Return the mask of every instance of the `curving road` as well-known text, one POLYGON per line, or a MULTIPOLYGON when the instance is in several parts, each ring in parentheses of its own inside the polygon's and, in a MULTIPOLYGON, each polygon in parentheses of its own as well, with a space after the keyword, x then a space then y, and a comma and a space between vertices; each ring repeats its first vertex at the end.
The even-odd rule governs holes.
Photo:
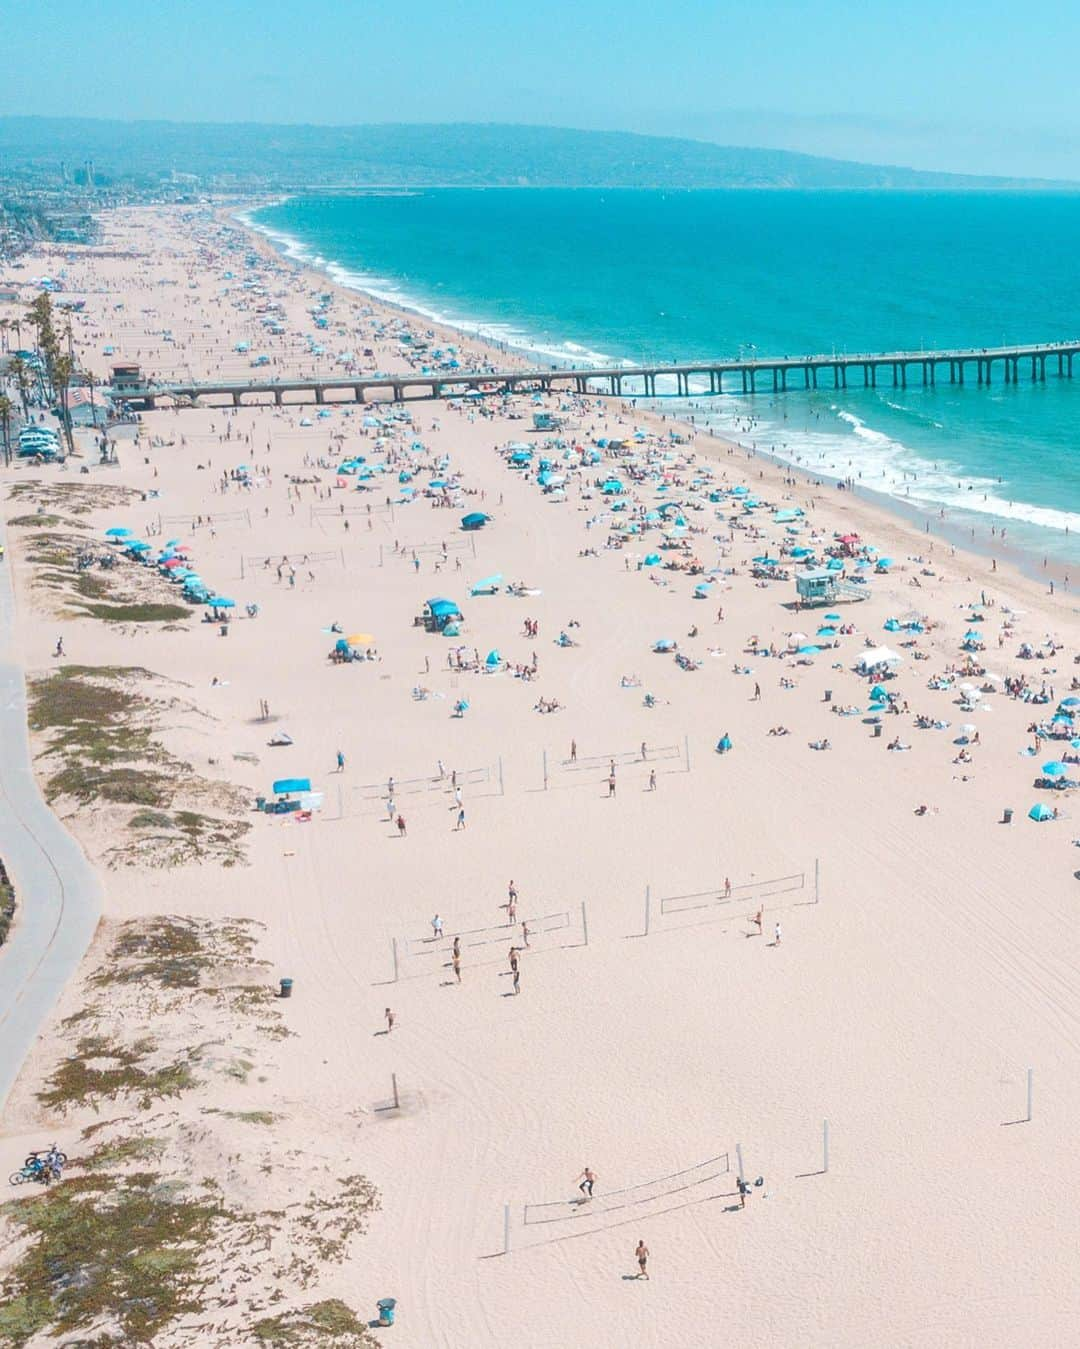
POLYGON ((15 603, 9 555, 0 565, 0 850, 16 890, 17 914, 8 940, 0 949, 0 1107, 1 1111, 35 1038, 91 940, 101 912, 102 884, 76 842, 46 805, 33 776, 27 727, 25 683, 15 636, 15 603))

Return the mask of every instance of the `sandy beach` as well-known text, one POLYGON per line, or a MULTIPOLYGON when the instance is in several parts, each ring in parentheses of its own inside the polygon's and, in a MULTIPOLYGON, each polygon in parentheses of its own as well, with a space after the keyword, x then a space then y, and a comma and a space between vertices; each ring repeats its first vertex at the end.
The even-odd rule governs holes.
MULTIPOLYGON (((103 879, 105 915, 78 977, 63 992, 0 1117, 5 1174, 55 1137, 72 1159, 61 1185, 107 1206, 136 1173, 179 1183, 220 1207, 186 1229, 194 1294, 151 1331, 154 1345, 260 1345, 271 1320, 338 1299, 366 1325, 394 1297, 397 1323, 376 1341, 414 1346, 1047 1346, 1080 1340, 1080 1289, 1073 1265, 1080 1183, 1069 1160, 1080 1084, 1080 933, 1075 918, 1080 828, 1071 791, 1033 784, 1080 778, 1071 717, 1080 641, 1075 602, 1007 564, 960 552, 873 503, 610 399, 525 396, 386 406, 160 408, 111 433, 117 462, 101 466, 89 432, 64 468, 19 462, 3 471, 6 536, 39 782, 103 879), (797 610, 793 549, 842 560, 855 599, 797 610), (219 623, 124 541, 167 552, 232 604, 219 623), (311 780, 311 813, 254 810, 285 777, 311 780), (436 596, 461 606, 457 637, 415 622, 436 596), (868 677, 855 668, 867 649, 894 653, 868 677), (557 434, 533 430, 534 412, 565 419, 557 434), (332 661, 339 640, 362 659, 332 661)), ((125 360, 164 380, 405 369, 452 345, 464 369, 509 359, 301 269, 220 213, 140 207, 107 215, 97 248, 41 248, 12 279, 62 272, 76 352, 96 375, 125 360)), ((22 1185, 1 1213, 0 1272, 32 1347, 57 1342, 32 1308, 29 1254, 41 1238, 18 1214, 40 1196, 22 1185)), ((63 1326, 140 1342, 113 1302, 63 1326)))

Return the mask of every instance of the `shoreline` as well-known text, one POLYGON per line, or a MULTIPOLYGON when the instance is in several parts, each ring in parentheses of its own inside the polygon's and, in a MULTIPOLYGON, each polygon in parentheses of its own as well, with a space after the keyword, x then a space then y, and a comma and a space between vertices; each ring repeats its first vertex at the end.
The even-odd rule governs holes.
MULTIPOLYGON (((1067 564, 1046 553, 1057 572, 1043 568, 1037 551, 1010 543, 992 552, 989 544, 971 536, 970 528, 940 517, 932 508, 919 506, 894 495, 858 484, 846 490, 849 500, 906 527, 909 544, 919 553, 918 541, 927 537, 949 546, 960 559, 969 558, 973 571, 982 569, 996 559, 1002 571, 987 571, 986 582, 1011 575, 1045 588, 1050 580, 1068 596, 1072 577, 1067 564)), ((528 367, 531 352, 554 360, 552 354, 533 347, 500 342, 484 335, 478 323, 476 331, 433 316, 421 306, 395 301, 331 275, 329 268, 342 266, 332 260, 319 263, 289 253, 288 244, 307 249, 303 241, 279 231, 274 234, 227 209, 222 216, 243 230, 259 247, 337 288, 345 296, 359 296, 404 318, 428 324, 441 338, 465 339, 510 359, 510 363, 528 367)), ((723 449, 730 447, 797 478, 809 492, 827 485, 835 491, 839 478, 816 472, 801 463, 692 421, 690 413, 664 412, 662 399, 621 398, 599 393, 589 396, 650 422, 680 427, 707 443, 711 440, 723 449)))

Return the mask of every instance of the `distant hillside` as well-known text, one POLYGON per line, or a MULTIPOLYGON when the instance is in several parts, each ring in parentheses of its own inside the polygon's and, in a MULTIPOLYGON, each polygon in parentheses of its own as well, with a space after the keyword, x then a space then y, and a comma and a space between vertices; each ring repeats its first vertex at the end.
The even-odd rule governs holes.
POLYGON ((150 122, 0 117, 0 177, 12 180, 57 176, 62 161, 70 175, 91 159, 98 182, 128 180, 147 185, 174 171, 215 186, 348 186, 397 185, 725 188, 1001 189, 1070 187, 1045 181, 977 177, 848 162, 770 149, 736 148, 684 139, 499 124, 326 126, 150 122))

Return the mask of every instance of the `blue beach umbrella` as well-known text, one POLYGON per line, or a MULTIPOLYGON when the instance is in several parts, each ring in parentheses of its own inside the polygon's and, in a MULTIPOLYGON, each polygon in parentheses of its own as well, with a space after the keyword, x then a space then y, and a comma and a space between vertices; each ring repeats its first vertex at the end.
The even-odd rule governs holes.
POLYGON ((236 601, 230 598, 218 596, 213 596, 210 601, 211 605, 216 608, 228 608, 235 607, 236 601))
POLYGON ((121 538, 127 537, 132 534, 132 530, 126 527, 111 527, 105 531, 106 537, 121 538))
POLYGON ((1042 770, 1043 774, 1049 777, 1062 777, 1066 775, 1067 771, 1067 765, 1060 761, 1052 761, 1042 764, 1042 770))

